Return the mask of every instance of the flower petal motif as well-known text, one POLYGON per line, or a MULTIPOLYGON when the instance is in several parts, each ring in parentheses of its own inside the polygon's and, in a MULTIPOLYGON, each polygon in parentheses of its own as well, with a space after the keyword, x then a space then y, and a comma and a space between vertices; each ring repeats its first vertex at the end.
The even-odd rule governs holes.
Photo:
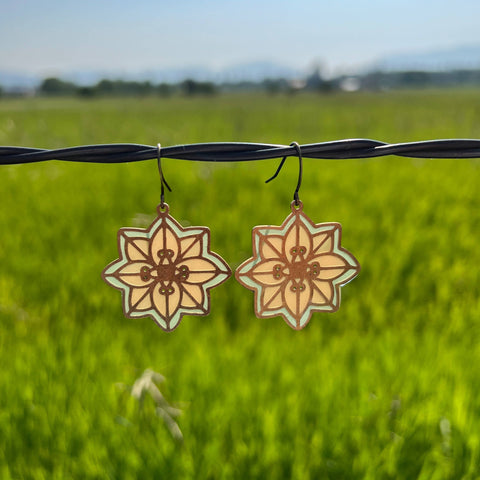
POLYGON ((303 206, 301 201, 297 207, 293 201, 291 207, 292 212, 279 227, 273 226, 257 226, 252 231, 253 256, 241 264, 237 269, 235 274, 238 281, 247 288, 254 291, 255 313, 258 318, 267 318, 280 315, 293 328, 297 330, 304 328, 315 311, 334 312, 340 307, 340 288, 359 274, 360 266, 355 257, 341 246, 341 226, 337 223, 314 224, 303 212, 303 206))
POLYGON ((210 251, 210 230, 206 227, 182 227, 169 213, 168 205, 164 203, 164 207, 157 207, 158 215, 148 229, 130 228, 123 228, 119 230, 117 237, 120 258, 109 264, 101 274, 105 282, 122 292, 122 301, 125 317, 134 318, 149 316, 164 330, 171 331, 177 327, 183 315, 207 315, 210 309, 210 289, 226 281, 231 274, 230 268, 218 254, 210 251))

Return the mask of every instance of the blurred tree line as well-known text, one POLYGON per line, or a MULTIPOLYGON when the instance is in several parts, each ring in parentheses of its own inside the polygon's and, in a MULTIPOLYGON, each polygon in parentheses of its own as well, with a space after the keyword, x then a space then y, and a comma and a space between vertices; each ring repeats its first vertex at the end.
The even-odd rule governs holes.
POLYGON ((95 85, 89 86, 79 86, 72 82, 65 81, 58 78, 47 78, 39 85, 38 92, 41 95, 54 96, 68 96, 77 95, 83 97, 108 96, 145 96, 152 95, 169 96, 173 94, 182 94, 190 96, 195 95, 213 95, 218 93, 218 87, 212 82, 202 82, 189 79, 177 84, 160 83, 156 85, 148 81, 140 82, 136 81, 114 80, 109 80, 105 79, 100 81, 95 85))
POLYGON ((307 77, 293 80, 282 78, 268 78, 257 82, 245 81, 218 83, 189 79, 176 83, 164 83, 155 84, 149 81, 111 80, 106 78, 93 85, 83 86, 57 78, 45 78, 34 91, 18 90, 9 91, 0 87, 0 97, 33 95, 52 96, 79 96, 85 98, 116 96, 157 96, 166 97, 174 95, 193 96, 211 96, 219 93, 252 92, 263 92, 271 95, 282 94, 294 94, 302 91, 317 92, 323 94, 339 91, 384 91, 402 89, 442 88, 463 87, 480 87, 480 70, 426 71, 374 71, 359 75, 342 75, 332 78, 326 78, 318 66, 307 77))
POLYGON ((275 79, 268 78, 258 82, 244 81, 233 83, 216 84, 212 82, 205 82, 188 79, 178 83, 166 83, 154 84, 148 81, 141 82, 137 81, 111 80, 104 79, 91 86, 79 86, 72 82, 62 80, 58 78, 45 78, 37 89, 36 94, 48 96, 70 96, 77 95, 82 97, 111 96, 140 96, 157 95, 165 97, 175 95, 195 96, 200 95, 215 95, 221 92, 254 91, 261 91, 271 94, 287 93, 291 94, 303 89, 324 92, 335 90, 334 83, 323 79, 319 73, 314 73, 305 80, 293 81, 281 78, 275 79))

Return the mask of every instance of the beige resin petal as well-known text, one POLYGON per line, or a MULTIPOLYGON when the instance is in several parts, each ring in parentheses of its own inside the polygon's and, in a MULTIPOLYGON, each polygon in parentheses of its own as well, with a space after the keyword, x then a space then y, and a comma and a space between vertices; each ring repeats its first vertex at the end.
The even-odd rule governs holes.
POLYGON ((312 239, 310 234, 303 224, 300 222, 294 222, 286 234, 283 249, 283 250, 288 262, 292 262, 300 254, 304 257, 308 256, 312 249, 312 239))
POLYGON ((185 283, 204 283, 208 281, 214 277, 217 273, 217 267, 214 263, 209 260, 205 258, 196 257, 196 258, 187 259, 183 261, 179 264, 179 267, 184 266, 188 267, 189 271, 189 276, 185 283))
POLYGON ((283 250, 283 237, 272 235, 261 235, 259 244, 260 256, 262 260, 266 260, 274 258, 281 258, 283 250))
POLYGON ((312 254, 317 255, 324 253, 331 252, 333 249, 333 231, 316 234, 312 239, 313 247, 312 254))
POLYGON ((268 286, 263 289, 261 303, 263 307, 263 310, 271 310, 281 308, 283 304, 282 290, 282 286, 268 286))
POLYGON ((204 292, 200 285, 193 284, 189 284, 181 283, 180 285, 183 289, 182 301, 181 302, 181 307, 190 308, 197 308, 204 309, 203 302, 204 304, 204 292))
POLYGON ((151 288, 150 286, 143 288, 132 288, 130 294, 129 305, 130 311, 141 310, 145 310, 150 309, 152 305, 151 300, 150 292, 151 288))
POLYGON ((135 310, 140 311, 144 310, 148 310, 152 308, 151 294, 148 294, 136 305, 135 310))
POLYGON ((323 254, 312 258, 311 262, 317 261, 320 265, 320 269, 325 268, 351 268, 347 261, 341 256, 337 254, 333 253, 323 254))
POLYGON ((202 247, 203 247, 200 235, 189 237, 183 238, 179 240, 180 245, 179 260, 177 261, 181 262, 188 258, 201 256, 202 252, 202 247))
POLYGON ((331 269, 326 269, 320 270, 320 271, 317 278, 321 280, 333 280, 339 277, 345 273, 348 269, 342 268, 329 268, 331 269))
POLYGON ((149 276, 147 280, 140 271, 144 267, 150 271, 151 265, 145 262, 134 262, 126 265, 118 271, 117 275, 118 279, 128 286, 139 287, 144 287, 151 284, 154 280, 149 276))
POLYGON ((181 293, 180 289, 176 283, 173 283, 169 286, 160 284, 156 285, 152 293, 152 300, 155 307, 158 312, 168 323, 172 317, 175 313, 180 303, 181 297, 181 293), (173 289, 173 293, 166 295, 161 292, 161 288, 168 289, 173 289))
POLYGON ((141 238, 129 238, 124 236, 126 243, 126 247, 125 249, 128 260, 133 261, 147 261, 149 254, 149 243, 147 239, 141 238))
POLYGON ((163 263, 167 258, 160 253, 168 250, 172 252, 172 254, 168 259, 171 262, 175 261, 177 255, 180 247, 177 237, 171 228, 164 222, 162 225, 152 237, 150 245, 150 254, 155 263, 163 263))
POLYGON ((312 286, 312 303, 316 305, 324 305, 329 304, 332 302, 334 294, 334 290, 331 282, 320 280, 314 280, 312 286))
POLYGON ((284 264, 277 259, 264 261, 259 262, 252 270, 250 275, 256 282, 262 285, 268 286, 277 285, 283 283, 286 279, 282 272, 284 268, 284 264), (279 270, 274 270, 277 268, 279 270))
POLYGON ((297 322, 298 322, 310 303, 312 291, 309 283, 306 280, 302 285, 304 289, 300 289, 294 282, 290 281, 285 285, 283 292, 285 303, 287 307, 290 311, 297 322), (295 292, 292 288, 296 288, 295 292))

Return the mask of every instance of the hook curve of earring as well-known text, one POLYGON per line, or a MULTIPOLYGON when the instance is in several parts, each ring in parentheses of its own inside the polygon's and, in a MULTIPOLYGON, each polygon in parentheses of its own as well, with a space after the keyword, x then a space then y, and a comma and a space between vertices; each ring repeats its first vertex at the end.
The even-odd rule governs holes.
MULTIPOLYGON (((299 161, 299 173, 296 187, 294 192, 293 199, 297 208, 300 204, 299 195, 299 191, 301 186, 303 174, 303 159, 300 145, 296 142, 291 142, 290 146, 295 148, 299 161)), ((285 162, 288 155, 285 155, 282 159, 276 171, 273 176, 266 180, 265 183, 268 183, 277 177, 279 173, 283 167, 285 162)))
POLYGON ((157 161, 158 169, 160 177, 161 189, 160 201, 160 206, 163 210, 165 208, 165 204, 164 197, 165 187, 167 188, 170 193, 172 190, 168 184, 163 173, 161 162, 161 144, 157 142, 157 161))

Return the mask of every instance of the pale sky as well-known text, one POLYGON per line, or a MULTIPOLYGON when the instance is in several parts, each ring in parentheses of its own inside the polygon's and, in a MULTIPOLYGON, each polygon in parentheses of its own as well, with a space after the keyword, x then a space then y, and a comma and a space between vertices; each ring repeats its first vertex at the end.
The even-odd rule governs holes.
POLYGON ((40 74, 86 69, 130 72, 173 67, 205 66, 219 68, 252 61, 265 60, 305 70, 314 62, 320 62, 331 70, 360 66, 391 53, 402 53, 480 43, 480 0, 404 0, 400 1, 332 0, 299 0, 295 1, 269 0, 157 0, 0 0, 0 70, 40 74))

